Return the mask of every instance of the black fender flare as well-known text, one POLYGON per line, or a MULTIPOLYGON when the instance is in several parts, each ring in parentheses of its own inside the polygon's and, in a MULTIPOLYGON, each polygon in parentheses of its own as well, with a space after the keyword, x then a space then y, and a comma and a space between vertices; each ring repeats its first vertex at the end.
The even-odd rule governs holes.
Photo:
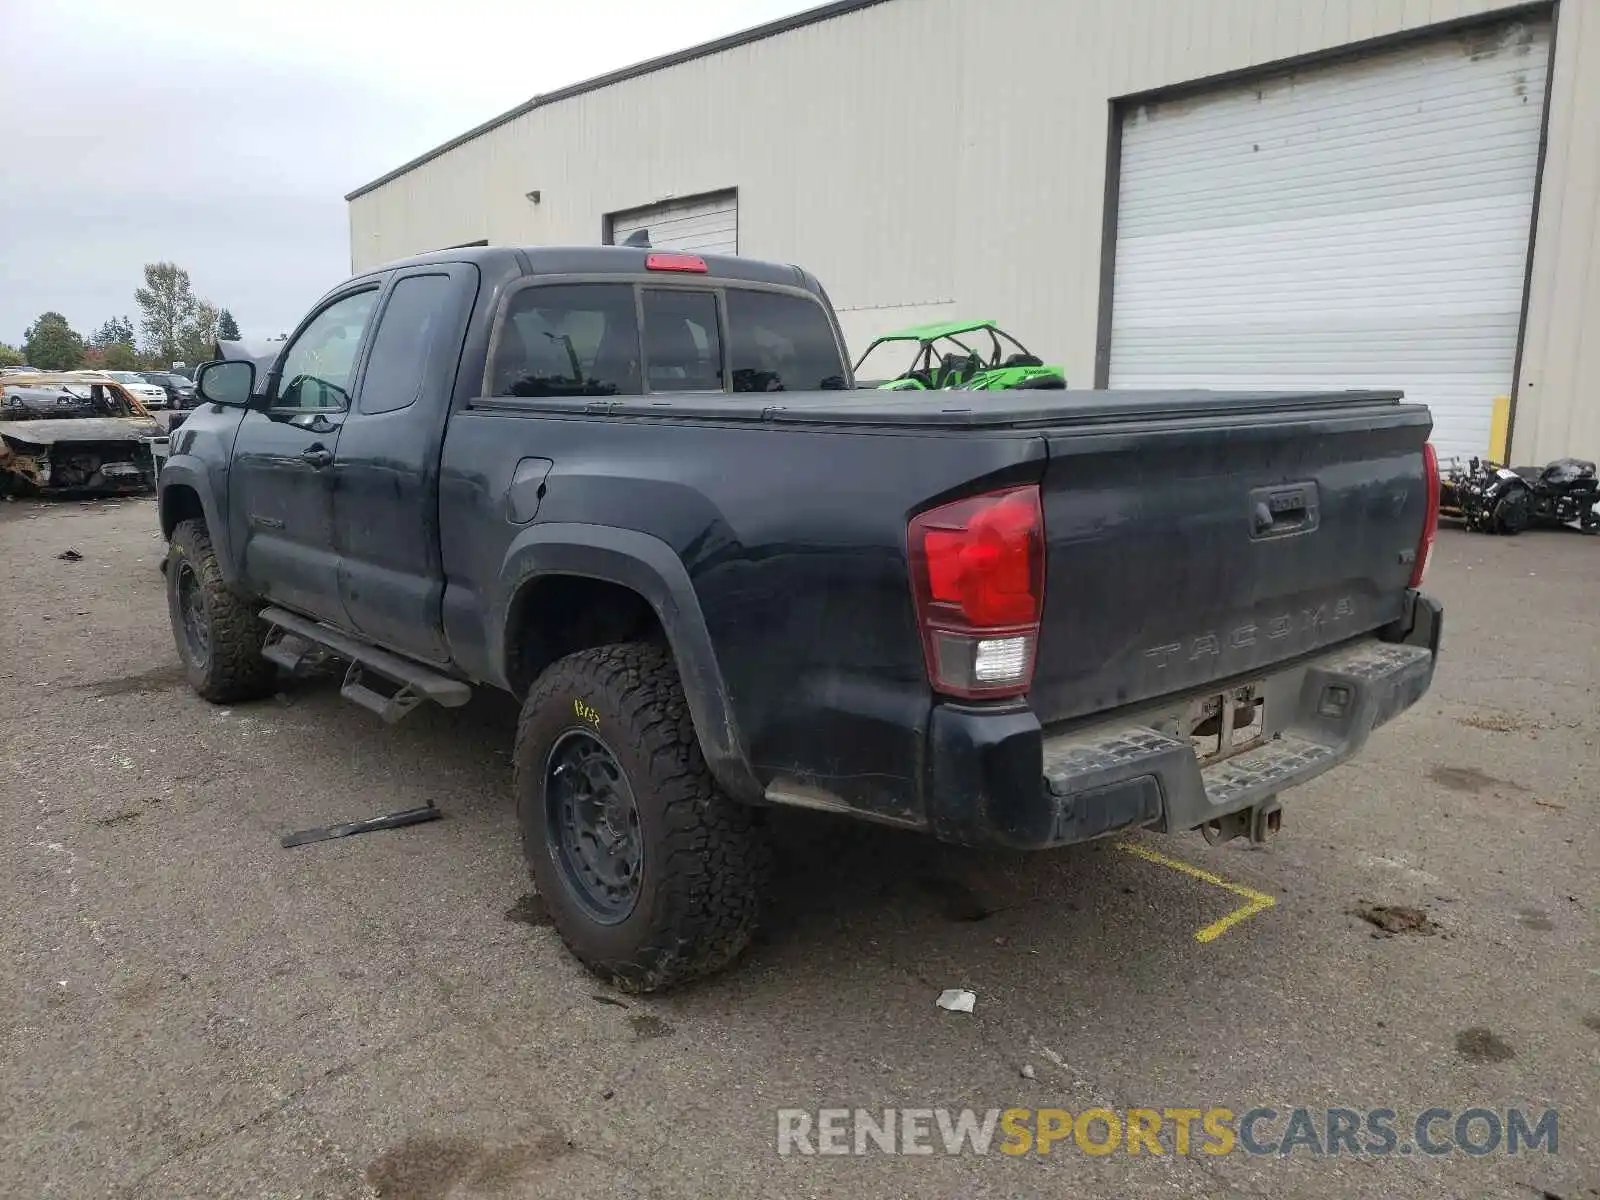
POLYGON ((239 586, 240 576, 231 550, 230 533, 223 513, 217 502, 210 483, 210 474, 201 460, 188 455, 180 455, 168 459, 161 467, 158 485, 158 507, 160 524, 163 536, 169 539, 177 520, 169 505, 169 496, 173 488, 183 487, 193 491, 198 498, 224 581, 231 586, 239 586))
POLYGON ((623 586, 643 597, 657 616, 676 661, 700 747, 715 778, 730 795, 747 802, 759 802, 764 793, 750 765, 701 607, 685 566, 670 545, 653 535, 617 527, 580 523, 546 523, 527 527, 509 546, 502 567, 500 597, 489 626, 491 662, 507 677, 506 649, 512 634, 510 626, 518 595, 541 576, 573 574, 623 586))

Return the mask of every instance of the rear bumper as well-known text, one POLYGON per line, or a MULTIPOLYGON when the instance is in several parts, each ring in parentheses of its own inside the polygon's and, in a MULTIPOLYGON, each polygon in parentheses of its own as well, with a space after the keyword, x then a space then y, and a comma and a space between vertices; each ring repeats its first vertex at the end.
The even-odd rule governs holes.
POLYGON ((1081 842, 1136 826, 1180 833, 1253 808, 1349 759, 1361 749, 1370 733, 1421 699, 1431 685, 1442 627, 1442 610, 1434 600, 1412 592, 1402 620, 1372 636, 1256 678, 1264 700, 1263 741, 1253 748, 1201 768, 1189 739, 1174 727, 1191 698, 1156 705, 1110 720, 1049 735, 1027 709, 998 711, 948 705, 935 708, 929 733, 929 826, 939 838, 959 843, 1033 849, 1081 842))

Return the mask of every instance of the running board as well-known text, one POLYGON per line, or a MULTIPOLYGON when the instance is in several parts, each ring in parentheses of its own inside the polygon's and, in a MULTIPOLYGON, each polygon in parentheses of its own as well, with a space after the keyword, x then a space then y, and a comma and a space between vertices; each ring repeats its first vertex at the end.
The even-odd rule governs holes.
POLYGON ((348 664, 340 695, 393 724, 428 699, 445 707, 459 707, 469 702, 471 686, 329 627, 275 607, 262 610, 260 616, 271 628, 262 649, 263 656, 293 673, 330 655, 346 660, 348 664), (391 692, 369 685, 369 677, 393 685, 391 692))
POLYGON ((306 638, 276 626, 270 626, 260 653, 263 657, 283 668, 291 674, 299 674, 319 664, 328 657, 328 652, 306 638))

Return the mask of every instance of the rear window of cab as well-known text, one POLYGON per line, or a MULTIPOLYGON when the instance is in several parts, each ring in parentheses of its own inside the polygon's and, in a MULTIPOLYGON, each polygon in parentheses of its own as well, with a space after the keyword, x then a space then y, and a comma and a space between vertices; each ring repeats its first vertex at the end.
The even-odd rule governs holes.
POLYGON ((524 287, 510 295, 498 331, 485 384, 486 394, 499 397, 594 397, 686 393, 807 391, 843 389, 847 375, 833 327, 822 304, 807 295, 753 288, 657 286, 618 281, 539 284, 524 287))

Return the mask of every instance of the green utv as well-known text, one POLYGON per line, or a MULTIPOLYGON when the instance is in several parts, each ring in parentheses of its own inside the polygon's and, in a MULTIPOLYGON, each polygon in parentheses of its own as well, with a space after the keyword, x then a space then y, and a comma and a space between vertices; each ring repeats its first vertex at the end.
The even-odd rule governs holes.
POLYGON ((977 320, 925 324, 882 335, 872 342, 854 367, 858 387, 891 390, 958 390, 1061 389, 1067 385, 1062 367, 1047 365, 991 320, 977 320), (890 377, 886 375, 895 345, 914 342, 917 349, 907 368, 890 377), (869 358, 873 360, 873 370, 866 370, 869 358), (986 334, 988 345, 986 353, 982 345, 986 334))

